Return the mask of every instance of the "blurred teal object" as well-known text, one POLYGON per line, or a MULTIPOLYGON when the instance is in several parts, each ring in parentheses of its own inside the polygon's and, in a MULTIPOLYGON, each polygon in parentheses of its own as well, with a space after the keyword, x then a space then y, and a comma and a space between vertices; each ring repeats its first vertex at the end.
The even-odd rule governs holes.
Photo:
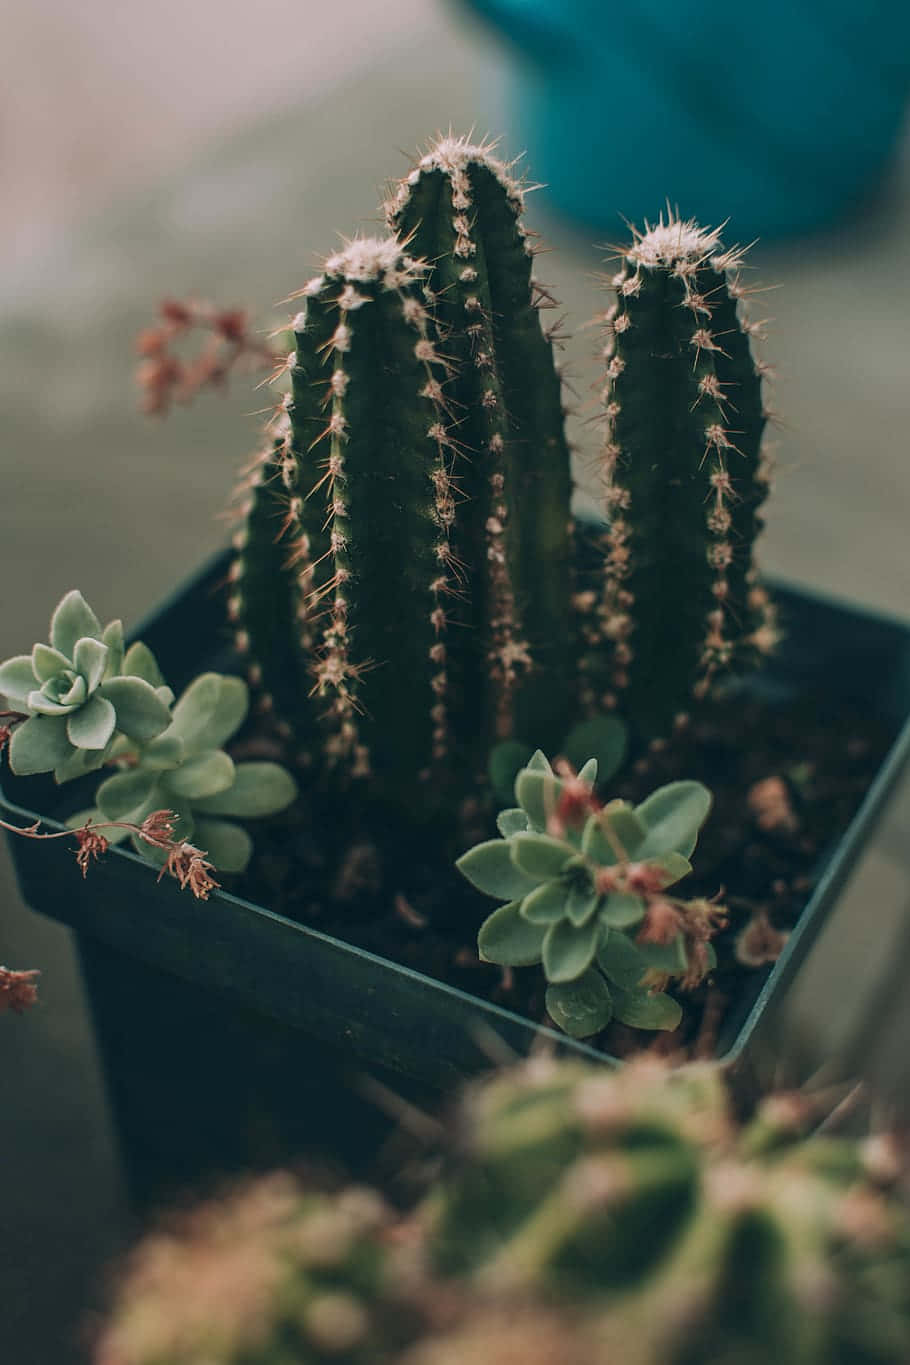
POLYGON ((667 201, 706 225, 730 219, 730 238, 778 237, 822 227, 856 207, 882 176, 900 134, 910 81, 910 3, 900 0, 766 0, 761 4, 690 0, 471 0, 472 7, 511 38, 523 56, 514 76, 515 133, 526 148, 532 177, 545 182, 552 205, 587 226, 616 232, 620 214, 634 221, 656 218, 667 201))

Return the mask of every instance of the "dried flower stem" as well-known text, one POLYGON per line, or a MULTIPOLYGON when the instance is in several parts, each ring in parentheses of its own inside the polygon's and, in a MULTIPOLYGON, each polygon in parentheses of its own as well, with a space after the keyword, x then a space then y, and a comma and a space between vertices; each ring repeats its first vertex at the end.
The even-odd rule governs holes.
POLYGON ((94 823, 90 820, 78 829, 55 832, 40 831, 38 821, 27 827, 21 827, 0 819, 0 827, 10 833, 33 839, 47 840, 74 837, 77 842, 76 860, 85 878, 91 861, 96 860, 108 850, 109 842, 98 830, 105 829, 124 829, 148 844, 165 852, 168 856, 159 874, 159 880, 166 873, 174 877, 182 889, 189 888, 197 899, 207 900, 211 890, 220 884, 213 878, 214 866, 206 860, 205 852, 187 842, 173 838, 177 817, 172 811, 160 810, 152 813, 139 825, 126 821, 105 821, 94 823))
POLYGON ((188 403, 204 388, 224 388, 231 372, 243 361, 248 367, 274 370, 281 360, 266 342, 251 334, 247 313, 239 309, 218 309, 206 302, 167 300, 160 305, 160 323, 141 332, 135 343, 140 360, 136 379, 142 392, 142 410, 149 415, 166 415, 174 402, 188 403), (195 357, 183 361, 172 348, 172 343, 185 337, 193 330, 208 333, 206 343, 195 357))

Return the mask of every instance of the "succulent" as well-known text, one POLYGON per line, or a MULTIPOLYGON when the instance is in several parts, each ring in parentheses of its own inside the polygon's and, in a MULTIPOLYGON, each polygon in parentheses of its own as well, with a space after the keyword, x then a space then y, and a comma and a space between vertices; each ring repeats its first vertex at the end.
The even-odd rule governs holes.
POLYGON ((672 217, 641 233, 622 252, 620 269, 612 281, 619 299, 607 315, 605 403, 609 432, 604 454, 608 528, 602 536, 602 566, 587 597, 588 677, 591 703, 617 705, 645 738, 668 734, 674 720, 733 668, 752 665, 773 649, 777 638, 773 605, 757 581, 753 551, 762 523, 759 510, 768 493, 768 466, 761 453, 766 416, 762 395, 762 369, 751 356, 750 338, 759 328, 744 317, 741 251, 722 249, 718 233, 672 217))
POLYGON ((440 1275, 468 1277, 487 1294, 538 1294, 574 1305, 593 1321, 603 1361, 627 1360, 636 1365, 881 1365, 910 1359, 910 1215, 892 1185, 900 1168, 887 1142, 811 1135, 813 1105, 802 1095, 772 1097, 744 1128, 736 1122, 719 1069, 701 1063, 674 1072, 647 1058, 614 1072, 581 1064, 538 1059, 471 1088, 462 1103, 460 1157, 424 1206, 422 1216, 431 1266, 440 1275))
MULTIPOLYGON (((262 818, 284 809, 297 797, 297 787, 291 775, 277 763, 257 761, 234 762, 222 748, 245 720, 249 702, 247 684, 241 679, 209 672, 196 677, 175 704, 168 728, 147 744, 138 745, 121 736, 110 753, 111 762, 122 764, 122 770, 105 780, 96 791, 96 808, 73 816, 69 823, 75 827, 89 819, 96 824, 120 820, 137 826, 154 811, 165 809, 177 814, 175 838, 193 840, 203 848, 211 862, 222 872, 242 872, 252 855, 252 841, 246 830, 229 818, 262 818)), ((138 641, 129 648, 124 664, 154 688, 164 685, 157 663, 145 645, 138 641)), ((137 851, 151 861, 162 862, 162 852, 128 830, 111 828, 108 841, 115 844, 130 836, 137 851)))
POLYGON ((52 771, 60 782, 99 767, 105 760, 117 731, 142 744, 161 734, 169 723, 169 690, 153 687, 143 678, 131 675, 123 653, 122 623, 113 620, 105 629, 80 593, 74 589, 65 595, 55 609, 50 623, 50 644, 36 644, 30 655, 16 656, 0 665, 0 691, 29 717, 13 731, 9 747, 10 764, 17 776, 52 771))
POLYGON ((407 1310, 388 1274, 383 1232, 391 1220, 382 1200, 368 1189, 352 1188, 332 1197, 304 1192, 290 1176, 278 1173, 243 1186, 225 1198, 204 1204, 142 1241, 126 1267, 111 1318, 99 1338, 94 1357, 96 1365, 246 1365, 376 1365, 393 1359, 397 1341, 408 1338, 407 1310))
POLYGON ((551 1018, 568 1033, 582 1038, 600 1031, 613 1019, 643 1029, 674 1029, 681 1020, 681 1007, 663 988, 674 978, 685 988, 697 984, 716 963, 709 939, 724 918, 721 906, 700 898, 684 901, 668 895, 667 890, 691 871, 690 857, 711 805, 711 794, 698 782, 681 781, 662 786, 637 807, 618 799, 604 805, 594 793, 598 760, 588 759, 577 774, 564 762, 557 773, 539 750, 514 780, 517 805, 500 813, 497 824, 502 837, 476 845, 456 862, 461 872, 481 892, 506 902, 487 918, 477 938, 481 959, 507 966, 542 964, 547 981, 546 1006, 551 1018))

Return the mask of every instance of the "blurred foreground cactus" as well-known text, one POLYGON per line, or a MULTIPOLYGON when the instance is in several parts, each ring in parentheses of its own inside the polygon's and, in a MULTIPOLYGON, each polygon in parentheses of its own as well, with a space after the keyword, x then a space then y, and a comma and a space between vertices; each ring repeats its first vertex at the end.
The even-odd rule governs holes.
POLYGON ((896 1143, 813 1135, 813 1105, 801 1094, 773 1097, 742 1127, 733 1115, 720 1071, 704 1064, 672 1071, 650 1059, 617 1071, 538 1059, 471 1087, 462 1098, 455 1147, 439 1185, 413 1214, 396 1215, 369 1191, 352 1189, 333 1196, 308 1194, 285 1175, 263 1179, 147 1238, 128 1263, 110 1321, 99 1337, 95 1365, 409 1365, 706 1365, 895 1365, 910 1359, 910 1214, 898 1186, 903 1164, 896 1143))
POLYGON ((468 1090, 461 1115, 461 1157, 422 1212, 428 1248, 436 1273, 470 1277, 479 1290, 504 1294, 531 1292, 584 1304, 594 1317, 604 1365, 620 1358, 638 1365, 773 1365, 883 1365, 910 1360, 910 1219, 906 1204, 890 1188, 901 1172, 895 1149, 882 1139, 863 1142, 811 1134, 813 1106, 799 1094, 770 1098, 743 1128, 733 1115, 720 1070, 699 1064, 672 1072, 656 1061, 642 1059, 613 1074, 577 1063, 532 1062, 468 1090))
POLYGON ((757 581, 753 551, 762 523, 758 510, 768 494, 768 467, 761 450, 766 417, 762 394, 762 370, 751 354, 750 337, 759 327, 745 318, 741 252, 723 250, 717 233, 671 217, 639 235, 622 253, 620 269, 612 281, 618 300, 607 315, 605 404, 609 430, 603 457, 608 525, 603 537, 603 579, 589 600, 590 684, 629 717, 644 737, 669 734, 676 714, 707 693, 715 680, 772 652, 777 638, 773 605, 757 581))

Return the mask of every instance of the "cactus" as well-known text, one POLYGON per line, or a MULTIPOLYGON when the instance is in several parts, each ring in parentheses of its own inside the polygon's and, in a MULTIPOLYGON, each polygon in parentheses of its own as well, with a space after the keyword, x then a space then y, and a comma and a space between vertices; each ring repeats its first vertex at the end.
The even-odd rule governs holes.
POLYGON ((559 377, 554 364, 552 335, 542 330, 537 308, 553 303, 547 291, 532 279, 533 245, 522 223, 525 190, 510 166, 497 157, 493 145, 450 136, 438 140, 396 189, 386 207, 389 225, 413 254, 429 262, 438 321, 455 370, 447 392, 455 422, 456 480, 466 504, 454 537, 458 555, 467 566, 471 592, 463 617, 475 642, 471 666, 460 675, 467 714, 484 717, 488 738, 537 735, 549 746, 561 740, 571 722, 575 688, 573 621, 569 605, 571 587, 570 466, 559 377))
POLYGON ((604 459, 609 527, 603 538, 603 575, 586 633, 592 652, 589 681, 601 704, 618 705, 646 738, 665 736, 677 716, 735 666, 752 662, 775 647, 774 607, 756 580, 752 549, 762 525, 759 510, 769 487, 761 446, 766 417, 761 392, 762 372, 750 353, 750 336, 758 327, 737 314, 745 292, 739 272, 743 253, 721 249, 718 233, 672 218, 642 233, 623 251, 621 268, 613 280, 619 301, 608 313, 606 409, 609 427, 604 459))
POLYGON ((450 327, 440 321, 427 267, 391 239, 357 239, 327 260, 323 273, 304 287, 304 309, 296 318, 291 397, 271 421, 265 450, 252 475, 239 532, 230 606, 239 646, 252 656, 254 676, 304 749, 318 750, 355 777, 375 773, 381 786, 411 793, 417 775, 473 780, 484 769, 490 744, 524 722, 517 674, 528 665, 547 733, 568 729, 573 668, 568 550, 568 467, 555 372, 530 298, 514 310, 516 339, 507 369, 512 384, 529 348, 525 334, 536 328, 538 366, 549 360, 553 430, 528 413, 526 430, 536 432, 521 470, 516 469, 518 444, 503 414, 494 412, 472 374, 472 393, 450 327), (463 427, 470 422, 473 441, 481 421, 489 427, 482 460, 468 444, 463 427), (529 617, 519 631, 516 603, 526 601, 529 617), (544 646, 532 665, 528 639, 544 646))
POLYGON ((111 1316, 99 1338, 94 1355, 96 1365, 240 1365, 375 1365, 392 1360, 411 1334, 408 1317, 417 1311, 405 1303, 395 1276, 389 1275, 383 1237, 391 1218, 381 1199, 368 1189, 350 1188, 333 1197, 305 1192, 290 1176, 278 1172, 197 1207, 171 1225, 147 1236, 127 1262, 111 1316))
POLYGON ((874 1144, 806 1135, 813 1108, 802 1096, 782 1096, 767 1100, 751 1124, 738 1126, 718 1069, 702 1064, 671 1072, 655 1061, 643 1058, 618 1072, 539 1059, 469 1090, 462 1108, 460 1158, 422 1212, 433 1267, 442 1275, 469 1276, 489 1293, 537 1292, 569 1299, 598 1316, 604 1359, 627 1359, 638 1365, 705 1365, 722 1361, 798 1365, 882 1364, 910 1358, 910 1223, 905 1205, 887 1188, 897 1169, 874 1144))

